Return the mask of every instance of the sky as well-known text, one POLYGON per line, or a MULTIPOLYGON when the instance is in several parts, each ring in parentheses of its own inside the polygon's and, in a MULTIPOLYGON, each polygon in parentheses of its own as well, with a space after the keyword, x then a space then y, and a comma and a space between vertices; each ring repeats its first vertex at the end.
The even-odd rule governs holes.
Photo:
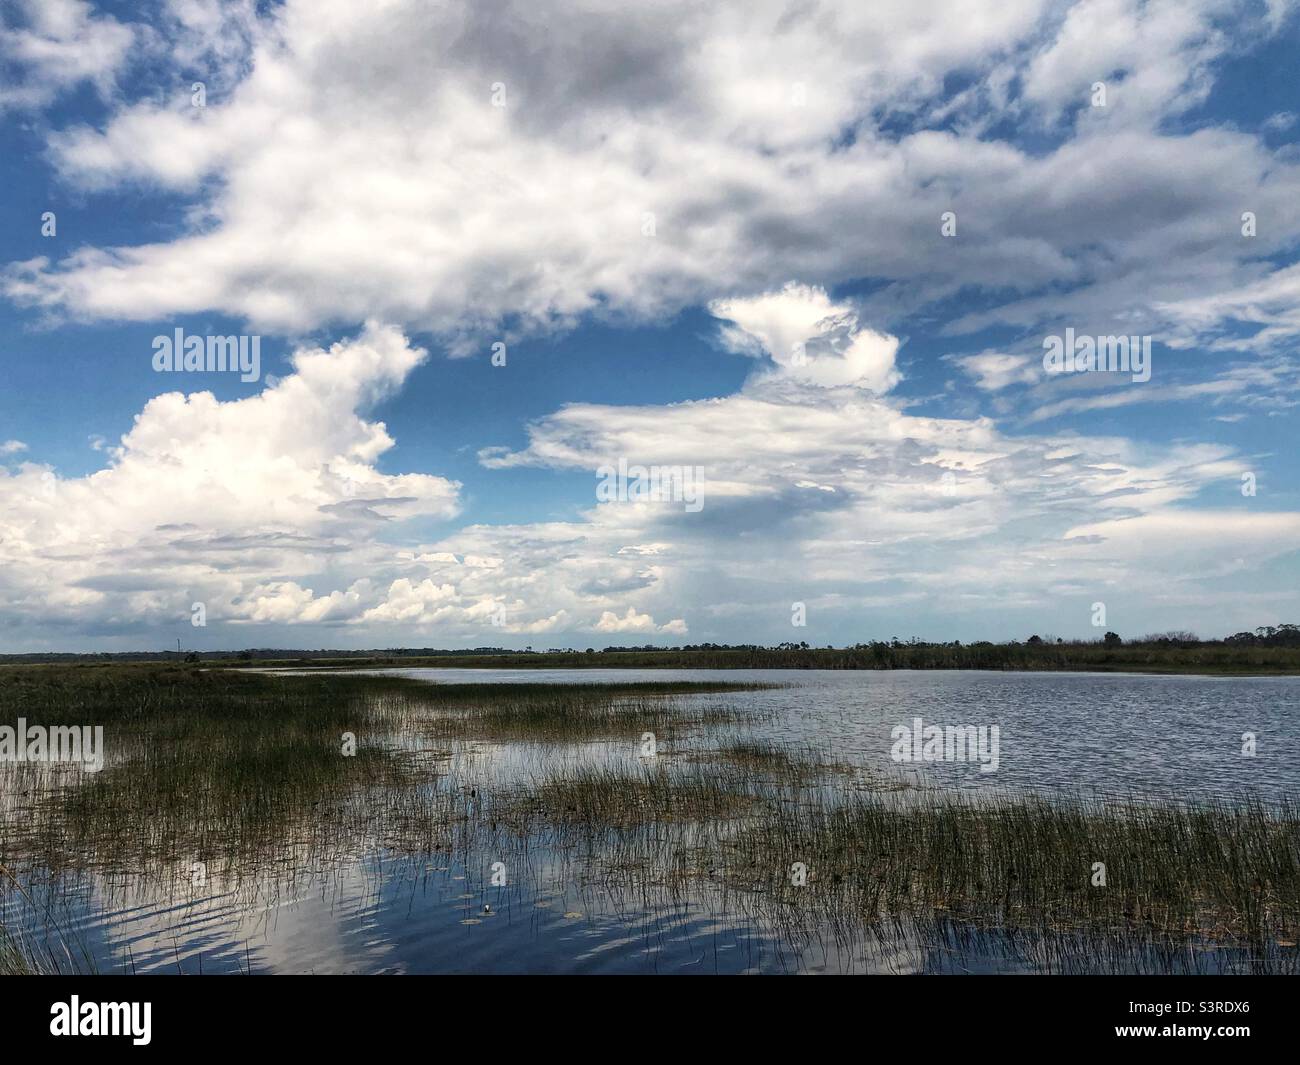
POLYGON ((1208 638, 1299 619, 1300 474, 1295 459, 1300 370, 1300 18, 1295 0, 898 0, 894 2, 311 2, 0 0, 0 651, 286 648, 519 647, 1012 639, 1192 630, 1208 638), (207 352, 244 337, 242 370, 168 359, 177 336, 207 352))

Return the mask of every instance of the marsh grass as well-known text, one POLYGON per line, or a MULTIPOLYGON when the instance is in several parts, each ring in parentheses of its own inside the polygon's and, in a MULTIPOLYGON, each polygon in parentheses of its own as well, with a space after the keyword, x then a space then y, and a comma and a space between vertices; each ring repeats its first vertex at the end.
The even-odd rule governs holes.
POLYGON ((733 820, 752 810, 757 798, 739 774, 697 771, 679 772, 657 762, 632 771, 589 767, 508 791, 489 809, 491 819, 523 833, 554 826, 580 826, 593 831, 611 830, 615 832, 669 823, 695 825, 733 820))
POLYGON ((12 871, 0 864, 0 917, 0 975, 34 975, 86 973, 95 971, 94 960, 81 941, 66 932, 55 918, 48 902, 41 903, 12 871), (38 917, 33 926, 38 934, 24 928, 24 923, 8 921, 7 914, 11 899, 15 899, 38 917))
POLYGON ((197 860, 247 878, 287 863, 320 869, 373 846, 403 851, 448 849, 473 805, 450 774, 450 740, 561 742, 622 738, 631 746, 647 730, 669 739, 710 723, 738 720, 738 710, 709 696, 748 685, 678 682, 589 685, 432 685, 406 678, 377 675, 286 676, 174 667, 110 666, 0 668, 0 722, 25 718, 29 724, 103 724, 107 767, 98 773, 38 764, 0 766, 0 862, 38 866, 54 874, 88 871, 171 878, 197 860), (341 748, 347 732, 356 738, 355 754, 345 757, 341 748))
POLYGON ((33 765, 0 767, 6 778, 0 792, 0 860, 12 866, 25 860, 57 873, 69 869, 147 871, 197 859, 235 863, 252 860, 277 846, 293 846, 305 835, 321 844, 348 845, 365 794, 409 785, 435 770, 429 758, 382 742, 391 726, 379 709, 375 690, 347 677, 342 685, 192 670, 127 667, 85 667, 73 669, 42 668, 0 671, 0 722, 24 717, 29 724, 103 724, 107 764, 99 773, 33 765), (342 756, 342 737, 347 731, 358 737, 356 755, 342 756))
POLYGON ((867 793, 835 801, 773 806, 765 819, 729 840, 733 863, 743 868, 762 859, 782 870, 787 862, 803 861, 812 871, 808 890, 793 888, 785 876, 767 875, 765 886, 779 897, 840 912, 863 913, 941 911, 986 925, 1063 929, 1110 924, 1178 933, 1195 932, 1259 942, 1289 939, 1300 916, 1300 821, 1293 805, 1270 809, 1251 801, 1190 806, 1155 805, 1137 800, 1101 801, 1022 798, 987 801, 947 797, 905 802, 867 793), (1105 864, 1106 886, 1093 886, 1094 863, 1105 864))
POLYGON ((787 785, 810 786, 830 776, 845 778, 864 775, 860 769, 833 760, 810 745, 781 745, 769 741, 746 738, 733 738, 714 747, 686 752, 689 761, 742 770, 750 782, 768 781, 787 785))
POLYGON ((462 684, 435 686, 417 696, 422 706, 443 711, 419 724, 422 732, 438 739, 465 739, 551 743, 572 743, 616 739, 634 742, 645 732, 654 732, 657 741, 672 741, 687 731, 734 723, 746 716, 730 702, 703 696, 738 690, 753 690, 761 685, 732 685, 703 682, 643 682, 624 684, 462 684))
MULTIPOLYGON (((1292 803, 1270 808, 1251 800, 1179 806, 1149 803, 1138 797, 1116 800, 1024 798, 969 799, 947 795, 909 795, 905 800, 889 793, 757 784, 752 776, 603 773, 546 782, 531 797, 551 825, 584 833, 584 854, 604 853, 608 860, 591 867, 663 882, 665 870, 674 870, 686 892, 692 880, 713 880, 750 898, 753 910, 787 923, 844 929, 898 916, 933 927, 939 921, 1062 943, 1120 940, 1181 952, 1190 943, 1292 957, 1300 921, 1300 813, 1292 803), (790 875, 796 862, 808 870, 804 885, 790 875), (1105 863, 1105 885, 1094 884, 1095 863, 1105 863)), ((1056 963, 1069 970, 1067 954, 1056 963)))
POLYGON ((0 924, 0 976, 51 974, 59 972, 58 967, 50 963, 41 948, 31 946, 21 933, 11 932, 0 924))
POLYGON ((160 738, 189 736, 194 729, 220 723, 230 726, 268 724, 287 716, 334 724, 356 709, 358 702, 378 691, 377 681, 391 690, 416 684, 399 678, 337 676, 332 684, 309 676, 292 678, 178 666, 120 665, 0 667, 0 721, 12 722, 21 715, 32 725, 81 724, 100 725, 123 736, 147 732, 160 738))

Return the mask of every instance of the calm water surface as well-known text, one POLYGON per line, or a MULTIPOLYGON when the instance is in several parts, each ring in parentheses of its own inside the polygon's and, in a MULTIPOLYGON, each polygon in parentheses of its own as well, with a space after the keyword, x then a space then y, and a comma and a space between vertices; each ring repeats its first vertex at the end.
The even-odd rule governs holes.
POLYGON ((1134 790, 1184 798, 1233 797, 1245 790, 1269 799, 1300 792, 1300 677, 1238 678, 1080 673, 997 673, 982 671, 865 671, 536 669, 482 670, 419 668, 389 672, 439 683, 584 683, 686 680, 750 681, 784 685, 781 689, 729 694, 727 698, 771 715, 757 714, 749 730, 762 737, 828 749, 836 758, 940 787, 1062 789, 1114 792, 1134 790), (926 724, 1000 726, 1000 764, 997 773, 980 773, 975 766, 938 763, 901 767, 891 760, 891 730, 918 717, 926 724), (1256 735, 1256 756, 1242 757, 1243 733, 1256 735))

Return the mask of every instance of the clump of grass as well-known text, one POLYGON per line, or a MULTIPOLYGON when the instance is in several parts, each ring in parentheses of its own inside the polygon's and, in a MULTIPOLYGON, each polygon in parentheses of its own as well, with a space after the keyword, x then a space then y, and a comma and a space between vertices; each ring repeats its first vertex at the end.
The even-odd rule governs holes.
POLYGON ((677 823, 694 824, 731 820, 749 811, 755 800, 753 794, 735 774, 674 771, 659 763, 634 769, 581 768, 514 791, 491 808, 490 818, 519 830, 577 826, 596 831, 639 828, 649 824, 677 823))
POLYGON ((1300 821, 1293 806, 1270 810, 1255 802, 1188 807, 1140 802, 1054 801, 1032 798, 988 802, 956 798, 901 802, 872 793, 767 807, 762 818, 725 841, 725 865, 786 903, 811 907, 836 921, 850 915, 872 918, 884 913, 924 916, 940 912, 981 926, 1059 931, 1126 928, 1161 934, 1263 943, 1293 940, 1300 917, 1300 821), (807 886, 794 887, 785 872, 796 861, 810 869, 807 886), (1095 883, 1098 862, 1105 865, 1105 886, 1095 883))
POLYGON ((64 974, 94 971, 94 963, 83 943, 69 937, 54 919, 48 904, 42 906, 12 871, 0 864, 0 975, 27 975, 64 974), (36 935, 24 931, 22 925, 13 923, 13 909, 16 902, 22 904, 35 919, 44 934, 36 935))
MULTIPOLYGON (((1060 967, 1079 972, 1078 943, 1120 965, 1130 948, 1187 954, 1189 942, 1212 948, 1240 948, 1275 959, 1296 941, 1300 922, 1300 811, 1291 803, 1272 808, 1253 801, 1185 806, 1141 801, 1002 797, 995 800, 927 795, 900 797, 878 791, 848 792, 790 778, 780 752, 739 743, 734 764, 695 763, 689 773, 660 766, 634 771, 580 770, 545 779, 513 797, 491 816, 517 831, 548 837, 564 853, 580 842, 583 867, 593 876, 617 875, 627 887, 657 883, 687 893, 706 881, 739 892, 755 913, 778 925, 846 930, 874 925, 884 919, 907 919, 913 928, 959 927, 1027 937, 1060 967), (806 883, 791 876, 797 864, 807 871, 806 883), (764 780, 753 767, 772 769, 764 780)), ((1195 957, 1183 959, 1196 972, 1195 957)))
POLYGON ((188 729, 213 722, 224 727, 266 724, 290 714, 335 723, 379 690, 402 690, 419 682, 383 677, 334 677, 329 685, 314 677, 284 677, 177 666, 103 665, 0 667, 0 722, 23 716, 30 725, 80 724, 104 726, 106 733, 135 734, 148 732, 184 737, 188 729))
POLYGON ((742 686, 689 682, 646 682, 630 684, 553 684, 445 685, 412 695, 420 706, 440 711, 420 724, 423 733, 438 738, 569 743, 619 738, 637 739, 648 730, 659 740, 671 740, 685 730, 736 723, 744 714, 731 703, 684 698, 735 690, 742 686))
MULTIPOLYGON (((461 704, 512 696, 534 696, 551 695, 563 698, 580 697, 594 699, 643 695, 698 695, 745 691, 768 690, 778 686, 760 682, 704 681, 689 680, 549 683, 545 682, 479 683, 455 683, 433 684, 401 677, 386 677, 382 679, 398 680, 414 687, 406 689, 422 692, 422 701, 429 703, 461 704)), ((352 679, 371 684, 376 675, 352 679)))
POLYGON ((108 765, 97 773, 34 765, 6 768, 0 786, 0 862, 41 866, 54 873, 85 870, 160 873, 195 861, 254 866, 306 850, 317 856, 343 853, 373 827, 372 810, 383 806, 376 796, 413 787, 437 774, 437 752, 410 750, 390 741, 398 724, 392 709, 412 683, 392 678, 281 678, 184 669, 92 666, 75 668, 39 667, 0 671, 0 720, 25 717, 29 724, 103 724, 108 765), (344 754, 344 733, 356 736, 355 755, 344 754))
POLYGON ((0 925, 0 976, 19 975, 33 975, 47 971, 40 958, 32 954, 17 937, 0 925))
POLYGON ((15 842, 19 851, 50 869, 155 871, 196 861, 252 866, 300 848, 318 862, 363 842, 371 806, 384 791, 407 789, 432 771, 417 758, 382 748, 360 748, 354 757, 342 757, 337 745, 293 743, 281 741, 254 745, 237 741, 206 749, 189 748, 152 754, 88 777, 82 784, 45 793, 15 842))
POLYGON ((731 767, 743 770, 753 782, 765 781, 797 786, 809 786, 825 779, 828 775, 851 776, 856 772, 853 767, 829 759, 811 746, 786 746, 764 740, 740 738, 724 743, 715 748, 690 752, 687 757, 692 761, 731 767))

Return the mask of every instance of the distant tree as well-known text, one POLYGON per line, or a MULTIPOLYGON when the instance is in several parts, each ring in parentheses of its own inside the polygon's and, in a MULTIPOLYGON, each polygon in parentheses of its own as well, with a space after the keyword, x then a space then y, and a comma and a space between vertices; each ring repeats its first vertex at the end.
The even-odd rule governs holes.
POLYGON ((1164 645, 1173 644, 1195 644, 1201 642, 1195 633, 1184 630, 1173 630, 1166 632, 1149 634, 1141 638, 1140 643, 1155 643, 1164 645))
POLYGON ((1118 647, 1123 643, 1122 638, 1116 633, 1109 631, 1105 633, 1103 642, 1106 647, 1118 647))
POLYGON ((1027 643, 1030 645, 1039 645, 1043 642, 1041 638, 1036 633, 1028 639, 1027 643))
POLYGON ((185 663, 196 663, 200 662, 200 657, 196 652, 192 651, 185 656, 185 663))

